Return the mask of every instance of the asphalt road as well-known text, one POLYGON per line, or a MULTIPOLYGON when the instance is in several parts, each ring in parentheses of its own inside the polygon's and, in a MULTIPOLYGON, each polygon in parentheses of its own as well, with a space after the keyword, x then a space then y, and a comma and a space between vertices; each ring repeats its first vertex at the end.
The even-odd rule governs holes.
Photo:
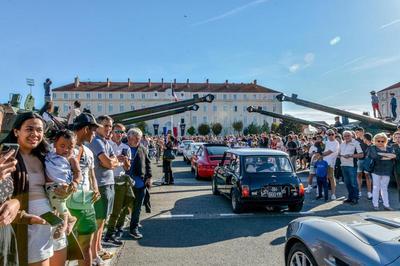
MULTIPOLYGON (((364 197, 357 206, 351 206, 343 203, 346 193, 345 185, 338 185, 337 192, 338 200, 326 202, 319 200, 315 200, 315 192, 306 195, 304 209, 299 213, 289 213, 285 211, 268 211, 264 209, 253 209, 244 214, 237 215, 232 213, 229 200, 222 196, 214 196, 211 192, 211 183, 207 181, 196 181, 190 171, 190 167, 181 161, 179 156, 173 163, 173 170, 175 178, 175 186, 160 186, 161 167, 152 162, 154 181, 154 186, 151 191, 152 213, 147 215, 143 210, 141 219, 143 239, 136 241, 132 240, 126 235, 124 245, 120 248, 117 256, 112 260, 111 264, 116 265, 284 265, 284 249, 286 226, 292 220, 303 216, 314 215, 330 217, 368 211, 372 210, 371 203, 364 197)), ((391 207, 400 208, 397 194, 392 187, 390 195, 391 207)), ((301 178, 306 180, 306 173, 302 173, 301 178)))

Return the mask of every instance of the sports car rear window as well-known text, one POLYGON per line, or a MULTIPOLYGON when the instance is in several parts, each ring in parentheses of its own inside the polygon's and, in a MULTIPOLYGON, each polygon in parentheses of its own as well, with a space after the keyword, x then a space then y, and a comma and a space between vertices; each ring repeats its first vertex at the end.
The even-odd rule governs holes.
POLYGON ((207 149, 208 155, 213 156, 220 155, 221 157, 224 153, 224 152, 229 148, 225 146, 207 146, 206 149, 207 149))
POLYGON ((292 169, 289 161, 287 157, 281 156, 246 156, 245 161, 245 171, 248 173, 256 173, 277 172, 292 172, 292 169))

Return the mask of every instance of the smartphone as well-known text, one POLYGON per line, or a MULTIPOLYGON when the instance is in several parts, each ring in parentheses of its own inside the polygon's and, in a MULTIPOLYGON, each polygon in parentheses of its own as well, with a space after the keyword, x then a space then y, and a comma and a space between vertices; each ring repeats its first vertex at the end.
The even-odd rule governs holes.
POLYGON ((52 212, 50 211, 39 216, 42 218, 46 221, 52 226, 56 226, 64 222, 64 220, 59 217, 52 212))
POLYGON ((0 152, 1 154, 5 154, 9 152, 10 150, 14 150, 15 151, 13 155, 14 159, 15 157, 18 152, 19 148, 19 144, 15 143, 4 143, 0 145, 0 152))
POLYGON ((125 148, 123 149, 122 150, 121 155, 126 156, 127 156, 127 149, 125 148))

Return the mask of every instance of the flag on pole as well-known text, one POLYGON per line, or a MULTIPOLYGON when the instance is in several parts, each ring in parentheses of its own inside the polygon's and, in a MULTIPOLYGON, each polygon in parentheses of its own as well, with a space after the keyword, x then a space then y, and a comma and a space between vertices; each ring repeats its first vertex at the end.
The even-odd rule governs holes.
POLYGON ((177 102, 179 100, 177 96, 173 87, 174 86, 171 86, 172 92, 172 96, 174 101, 177 102))

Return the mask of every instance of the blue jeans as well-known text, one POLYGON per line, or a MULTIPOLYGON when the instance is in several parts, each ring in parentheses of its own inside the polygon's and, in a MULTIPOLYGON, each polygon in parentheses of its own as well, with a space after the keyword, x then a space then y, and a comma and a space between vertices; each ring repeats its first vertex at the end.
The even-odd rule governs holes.
POLYGON ((138 229, 139 219, 141 211, 141 208, 143 204, 145 193, 145 187, 141 188, 134 188, 134 194, 135 198, 134 200, 133 207, 130 224, 130 231, 132 231, 138 229))
POLYGON ((358 200, 358 195, 359 193, 357 179, 357 168, 355 167, 347 166, 343 166, 341 167, 344 180, 345 184, 348 191, 348 199, 353 200, 353 201, 358 200))
POLYGON ((319 193, 318 196, 321 197, 322 197, 322 189, 324 189, 324 196, 325 200, 328 200, 328 181, 326 176, 324 177, 317 177, 317 184, 319 193))
POLYGON ((396 120, 397 116, 396 110, 397 106, 391 106, 391 109, 394 120, 395 118, 396 120))

